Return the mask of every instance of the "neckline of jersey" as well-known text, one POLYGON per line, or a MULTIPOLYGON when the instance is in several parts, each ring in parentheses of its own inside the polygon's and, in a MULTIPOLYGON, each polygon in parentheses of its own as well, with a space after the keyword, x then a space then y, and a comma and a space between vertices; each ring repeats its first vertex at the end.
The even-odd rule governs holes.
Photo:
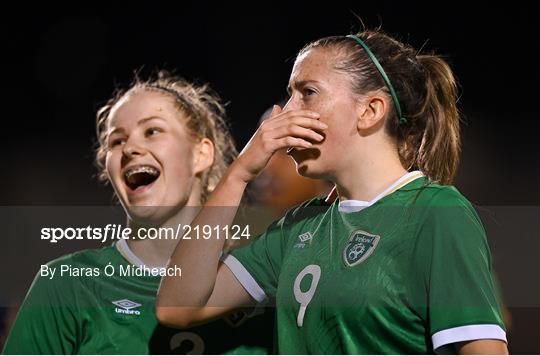
POLYGON ((131 264, 141 268, 155 268, 163 270, 167 267, 164 266, 147 266, 129 247, 126 240, 123 239, 116 242, 115 247, 125 260, 126 260, 131 264))
POLYGON ((371 201, 351 200, 344 200, 338 202, 338 208, 339 212, 344 213, 353 213, 358 212, 366 208, 371 206, 383 198, 393 193, 399 189, 404 187, 415 180, 425 176, 421 171, 413 171, 407 173, 394 182, 387 188, 373 199, 371 201))

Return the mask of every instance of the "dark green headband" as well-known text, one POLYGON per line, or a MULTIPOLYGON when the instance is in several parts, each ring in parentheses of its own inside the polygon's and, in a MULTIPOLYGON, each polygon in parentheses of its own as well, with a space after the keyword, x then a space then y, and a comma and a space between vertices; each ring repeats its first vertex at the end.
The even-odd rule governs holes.
POLYGON ((403 116, 397 95, 386 73, 381 65, 375 56, 366 44, 355 35, 348 35, 347 37, 353 39, 362 46, 369 57, 378 70, 390 92, 392 99, 398 115, 399 120, 399 124, 407 124, 407 119, 403 116))

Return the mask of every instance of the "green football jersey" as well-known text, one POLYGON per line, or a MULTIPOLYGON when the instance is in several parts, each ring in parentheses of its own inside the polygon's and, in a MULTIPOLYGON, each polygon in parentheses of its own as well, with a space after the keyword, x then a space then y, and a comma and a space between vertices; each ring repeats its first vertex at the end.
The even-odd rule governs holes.
POLYGON ((159 325, 155 316, 155 299, 161 276, 147 276, 125 275, 142 263, 130 250, 124 240, 114 245, 100 249, 82 251, 62 257, 49 263, 48 268, 58 268, 53 278, 38 273, 28 293, 11 330, 3 352, 7 354, 172 354, 200 353, 220 354, 224 353, 261 354, 272 352, 274 326, 273 311, 249 318, 242 313, 195 328, 180 330, 159 325), (108 265, 115 267, 115 274, 111 276, 104 275, 113 271, 108 265), (120 274, 120 267, 127 273, 120 274), (61 268, 66 269, 61 276, 61 268))
POLYGON ((247 291, 259 302, 268 298, 276 303, 278 352, 290 354, 416 354, 431 353, 442 347, 451 347, 454 342, 481 339, 507 339, 492 281, 490 254, 484 230, 471 204, 453 187, 438 185, 424 178, 420 172, 411 172, 401 178, 371 202, 337 201, 328 206, 322 198, 316 198, 290 210, 282 219, 272 224, 260 238, 244 248, 232 252, 224 261, 247 291))

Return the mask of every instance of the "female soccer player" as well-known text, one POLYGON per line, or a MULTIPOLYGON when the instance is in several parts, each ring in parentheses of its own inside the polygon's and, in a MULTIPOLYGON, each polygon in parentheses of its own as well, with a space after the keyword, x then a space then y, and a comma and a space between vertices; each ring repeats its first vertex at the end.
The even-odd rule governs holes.
POLYGON ((451 184, 458 163, 460 143, 455 79, 447 63, 436 55, 423 54, 379 31, 365 31, 352 36, 327 37, 308 44, 297 56, 289 82, 290 99, 283 110, 276 106, 270 119, 264 122, 225 174, 202 210, 191 224, 229 224, 247 184, 259 174, 275 151, 287 146, 300 175, 334 181, 338 197, 333 204, 317 197, 291 210, 280 220, 272 224, 258 240, 218 261, 223 241, 183 241, 177 246, 170 263, 184 266, 182 277, 164 277, 158 293, 157 319, 168 325, 186 326, 208 320, 251 302, 276 301, 278 349, 280 353, 416 354, 443 351, 466 353, 507 353, 505 333, 491 279, 489 252, 484 230, 470 203, 451 184), (216 206, 229 207, 215 214, 216 206))
MULTIPOLYGON (((120 275, 120 268, 134 267, 164 268, 178 240, 129 239, 98 250, 88 250, 64 256, 48 264, 49 268, 65 266, 101 274, 83 277, 37 277, 32 286, 19 313, 4 350, 5 353, 44 354, 126 354, 209 353, 214 354, 227 352, 258 353, 271 351, 273 325, 271 315, 261 321, 249 320, 240 315, 188 330, 177 330, 159 326, 155 316, 155 299, 160 279, 159 275, 120 275), (114 267, 114 276, 104 274, 113 270, 110 266, 114 267)), ((95 155, 102 179, 110 181, 127 215, 128 226, 133 229, 135 237, 140 229, 171 227, 190 223, 195 208, 203 203, 236 152, 225 122, 224 109, 215 95, 205 86, 197 86, 163 72, 155 80, 143 81, 138 80, 130 87, 115 96, 99 110, 97 117, 97 135, 100 144, 95 155)))

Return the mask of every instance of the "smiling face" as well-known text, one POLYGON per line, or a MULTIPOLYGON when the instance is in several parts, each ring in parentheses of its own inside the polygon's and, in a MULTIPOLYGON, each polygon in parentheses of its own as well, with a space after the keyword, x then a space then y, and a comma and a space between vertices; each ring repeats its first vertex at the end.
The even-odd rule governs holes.
POLYGON ((346 75, 334 69, 332 65, 336 55, 331 49, 313 48, 302 54, 297 58, 290 77, 289 86, 290 99, 284 109, 308 109, 319 113, 321 121, 325 122, 329 127, 324 133, 326 139, 321 143, 314 143, 313 147, 308 149, 295 149, 290 153, 297 165, 297 169, 300 174, 314 178, 324 178, 331 179, 334 174, 349 165, 349 160, 355 159, 352 154, 358 134, 357 129, 357 109, 358 97, 352 92, 350 83, 347 79, 346 75))
POLYGON ((166 94, 144 90, 137 90, 123 97, 111 110, 108 122, 106 143, 107 149, 105 165, 108 177, 124 208, 132 220, 142 223, 162 223, 187 204, 192 205, 199 205, 200 193, 197 168, 194 154, 198 141, 190 134, 185 126, 185 114, 175 107, 173 99, 166 94))

